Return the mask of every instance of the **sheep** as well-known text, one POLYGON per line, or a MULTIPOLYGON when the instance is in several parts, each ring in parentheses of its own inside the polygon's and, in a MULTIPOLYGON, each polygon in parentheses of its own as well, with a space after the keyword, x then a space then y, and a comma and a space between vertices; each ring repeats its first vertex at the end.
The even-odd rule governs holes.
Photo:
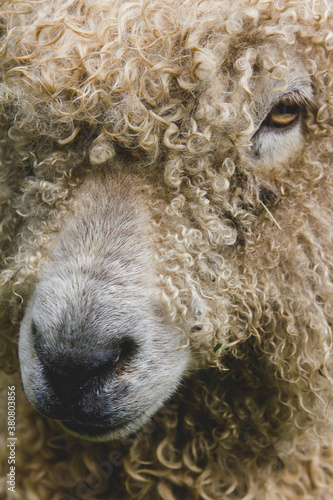
POLYGON ((5 0, 1 5, 1 225, 0 324, 2 384, 9 411, 2 460, 8 470, 0 488, 18 498, 65 500, 81 499, 208 500, 330 500, 333 492, 332 370, 332 202, 332 9, 327 0, 233 0, 136 0, 5 0))

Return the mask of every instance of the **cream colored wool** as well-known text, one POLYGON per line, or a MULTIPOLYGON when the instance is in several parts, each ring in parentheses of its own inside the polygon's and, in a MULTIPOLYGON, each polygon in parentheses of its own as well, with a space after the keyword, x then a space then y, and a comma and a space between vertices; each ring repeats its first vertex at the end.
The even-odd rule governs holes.
MULTIPOLYGON (((333 9, 330 0, 202 0, 132 1, 102 0, 14 0, 1 2, 1 202, 0 346, 4 401, 8 385, 17 385, 16 493, 9 498, 33 500, 87 499, 202 500, 331 500, 333 495, 332 321, 333 203, 332 156, 333 9), (50 260, 65 222, 75 217, 76 199, 93 179, 136 185, 142 195, 136 211, 148 213, 151 227, 142 230, 154 259, 153 270, 161 303, 192 355, 181 385, 165 405, 147 424, 127 438, 103 443, 87 442, 65 433, 56 423, 39 415, 25 398, 20 380, 17 347, 20 324, 31 296, 50 260), (271 109, 287 97, 301 105, 299 123, 288 129, 272 129, 265 120, 271 109), (213 352, 219 342, 224 349, 213 352)), ((4 445, 1 458, 6 471, 8 453, 4 445)), ((155 351, 156 364, 164 357, 163 349, 155 351)), ((6 478, 1 478, 0 491, 7 492, 6 478)))

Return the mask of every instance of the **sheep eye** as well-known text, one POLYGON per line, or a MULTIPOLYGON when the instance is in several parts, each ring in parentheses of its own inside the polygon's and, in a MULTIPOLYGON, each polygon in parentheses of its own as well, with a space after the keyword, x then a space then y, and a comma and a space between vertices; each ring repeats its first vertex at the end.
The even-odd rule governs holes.
POLYGON ((263 124, 268 127, 281 129, 286 128, 296 122, 300 115, 301 111, 301 107, 296 103, 289 100, 280 101, 276 106, 275 105, 268 115, 263 124))

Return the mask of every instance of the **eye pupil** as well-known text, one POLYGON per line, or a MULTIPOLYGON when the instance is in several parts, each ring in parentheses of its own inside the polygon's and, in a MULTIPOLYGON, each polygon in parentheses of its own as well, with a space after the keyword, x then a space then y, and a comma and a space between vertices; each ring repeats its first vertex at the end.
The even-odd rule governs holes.
POLYGON ((292 114, 296 114, 297 113, 299 108, 297 104, 292 104, 280 103, 274 107, 272 111, 273 114, 276 115, 292 114))

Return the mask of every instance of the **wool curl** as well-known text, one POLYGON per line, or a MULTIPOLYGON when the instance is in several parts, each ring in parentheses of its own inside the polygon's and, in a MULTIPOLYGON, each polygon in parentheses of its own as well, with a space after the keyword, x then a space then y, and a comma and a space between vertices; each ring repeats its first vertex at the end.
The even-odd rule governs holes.
POLYGON ((328 1, 196 0, 141 0, 136 2, 107 0, 2 1, 1 5, 0 86, 1 133, 0 362, 5 397, 7 386, 17 384, 17 417, 16 498, 60 500, 64 498, 105 499, 217 500, 295 500, 329 500, 333 488, 332 391, 333 258, 331 157, 332 153, 333 13, 328 1), (89 444, 64 434, 56 425, 37 414, 26 401, 19 380, 17 354, 18 333, 25 306, 72 203, 73 197, 88 175, 105 171, 121 172, 128 163, 130 172, 148 185, 161 294, 174 324, 184 331, 199 363, 178 394, 139 433, 122 442, 89 444), (265 168, 248 153, 257 126, 252 108, 263 76, 274 82, 273 88, 284 89, 296 63, 302 66, 311 80, 314 97, 304 116, 302 149, 288 162, 265 168), (224 349, 213 352, 218 342, 224 349))

